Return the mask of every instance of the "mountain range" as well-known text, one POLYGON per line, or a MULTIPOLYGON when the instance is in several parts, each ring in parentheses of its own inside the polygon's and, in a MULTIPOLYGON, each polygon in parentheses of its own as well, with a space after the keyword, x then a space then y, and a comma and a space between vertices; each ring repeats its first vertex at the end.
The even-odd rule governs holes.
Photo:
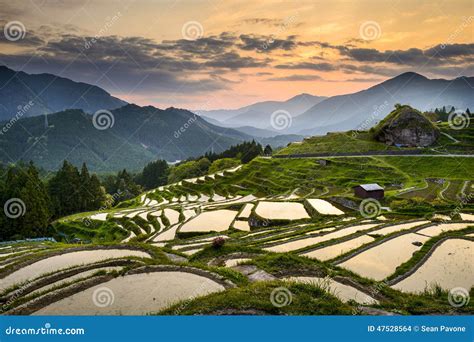
POLYGON ((321 135, 333 131, 344 131, 352 129, 360 129, 365 130, 375 125, 385 117, 394 107, 397 103, 409 105, 421 111, 425 111, 446 106, 453 106, 459 110, 474 109, 474 77, 460 77, 452 80, 436 79, 429 79, 417 73, 407 72, 362 91, 350 94, 330 97, 317 104, 292 120, 292 125, 286 130, 280 133, 296 133, 306 135, 321 135))
POLYGON ((11 118, 23 107, 32 102, 22 116, 34 116, 44 114, 53 113, 69 109, 81 109, 88 113, 93 113, 102 109, 114 109, 125 105, 127 102, 112 96, 104 90, 96 86, 80 82, 76 82, 69 79, 50 74, 30 74, 20 71, 15 71, 5 66, 0 66, 0 121, 7 120, 11 118))
POLYGON ((438 79, 429 79, 419 74, 412 72, 407 72, 364 90, 349 94, 327 97, 302 94, 285 101, 271 101, 261 102, 248 106, 233 110, 198 111, 206 120, 220 126, 232 127, 245 133, 257 136, 266 137, 278 134, 321 135, 334 131, 345 131, 353 129, 367 129, 374 126, 388 114, 397 103, 409 105, 422 111, 431 110, 445 106, 452 106, 458 109, 474 108, 474 77, 460 77, 452 80, 438 79), (291 117, 291 122, 288 126, 277 130, 272 127, 271 122, 272 113, 279 110, 286 111, 291 117))
POLYGON ((231 110, 224 109, 220 110, 200 111, 196 112, 210 122, 214 124, 226 127, 232 127, 245 132, 250 132, 249 129, 256 128, 264 131, 253 130, 255 136, 274 136, 282 133, 273 128, 271 124, 271 117, 274 112, 280 110, 288 112, 294 117, 298 116, 327 98, 323 96, 316 96, 304 93, 293 97, 285 101, 268 101, 260 102, 240 108, 231 110))
POLYGON ((331 131, 344 131, 352 129, 366 130, 378 123, 391 111, 396 103, 407 104, 422 111, 447 106, 453 106, 458 109, 474 108, 474 77, 460 77, 452 80, 430 79, 415 73, 405 73, 362 91, 350 94, 328 97, 301 94, 284 101, 267 101, 232 110, 197 111, 198 115, 185 109, 169 108, 164 110, 149 106, 141 107, 118 99, 99 87, 47 74, 28 74, 0 66, 0 121, 0 160, 4 163, 32 160, 38 165, 48 170, 56 170, 65 158, 77 165, 86 162, 93 171, 115 171, 122 168, 137 170, 150 161, 160 158, 171 162, 201 155, 209 151, 219 152, 233 145, 254 139, 264 145, 283 146, 309 135, 321 135, 331 131), (115 124, 104 130, 95 128, 93 113, 103 109, 109 110, 115 124), (284 129, 278 130, 271 126, 272 114, 276 111, 285 111, 291 115, 291 123, 284 129), (15 115, 20 107, 26 108, 21 116, 15 115))
POLYGON ((91 170, 104 172, 122 169, 139 170, 148 162, 157 159, 164 159, 170 161, 179 160, 202 155, 209 151, 221 152, 232 145, 251 140, 252 137, 231 129, 214 126, 189 111, 175 108, 163 110, 150 106, 142 107, 131 104, 110 111, 108 126, 100 125, 99 116, 95 121, 92 116, 79 109, 73 109, 48 115, 48 127, 45 127, 43 116, 39 116, 21 119, 0 135, 0 161, 6 163, 21 160, 30 161, 47 170, 56 170, 65 158, 77 166, 85 161, 91 170))

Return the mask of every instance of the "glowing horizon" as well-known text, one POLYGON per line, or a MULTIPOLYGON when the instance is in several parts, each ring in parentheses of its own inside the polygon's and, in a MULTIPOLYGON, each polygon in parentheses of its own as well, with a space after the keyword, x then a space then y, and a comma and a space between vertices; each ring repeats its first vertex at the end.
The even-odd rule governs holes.
POLYGON ((116 97, 141 105, 152 105, 162 108, 172 106, 193 109, 207 109, 236 108, 264 100, 285 100, 301 93, 325 96, 345 94, 362 90, 407 71, 416 72, 430 78, 452 78, 474 75, 474 16, 474 3, 470 1, 454 1, 447 4, 425 2, 413 4, 408 1, 386 2, 362 1, 338 1, 327 3, 276 1, 255 2, 247 1, 206 1, 188 2, 162 1, 158 4, 145 1, 74 1, 49 0, 16 4, 1 0, 2 12, 0 20, 4 28, 12 22, 20 22, 24 28, 24 38, 12 41, 2 35, 0 64, 30 73, 46 72, 100 86, 116 97))

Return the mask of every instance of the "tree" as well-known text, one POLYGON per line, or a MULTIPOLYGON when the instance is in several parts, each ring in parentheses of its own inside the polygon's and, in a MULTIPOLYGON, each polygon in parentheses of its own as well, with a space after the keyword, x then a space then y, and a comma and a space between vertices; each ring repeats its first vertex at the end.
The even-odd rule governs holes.
POLYGON ((261 145, 257 143, 253 140, 252 142, 244 142, 240 144, 231 147, 219 154, 211 153, 206 153, 204 157, 212 162, 219 159, 226 158, 236 158, 241 160, 241 162, 246 163, 248 162, 257 156, 263 154, 263 149, 261 145))
POLYGON ((79 194, 80 210, 83 211, 88 211, 90 206, 90 204, 93 200, 92 195, 89 188, 90 184, 90 177, 89 172, 87 168, 86 163, 83 163, 80 175, 80 183, 79 194))
POLYGON ((9 167, 0 195, 5 212, 1 217, 0 222, 2 229, 0 229, 0 240, 45 236, 51 215, 48 196, 44 185, 40 179, 36 168, 31 162, 28 166, 20 165, 9 167))
POLYGON ((38 176, 38 172, 32 163, 31 163, 27 171, 27 179, 23 188, 20 192, 20 198, 24 201, 26 210, 25 211, 25 215, 21 218, 22 234, 25 237, 34 237, 43 236, 46 234, 49 221, 51 217, 50 208, 50 201, 45 186, 38 176))
POLYGON ((468 107, 466 110, 466 114, 469 116, 471 116, 471 113, 468 107))
POLYGON ((71 214, 80 211, 82 206, 81 199, 81 190, 80 192, 81 177, 77 168, 67 161, 64 161, 62 168, 51 178, 48 184, 48 191, 51 198, 54 217, 59 217, 71 214))
POLYGON ((270 145, 266 145, 264 149, 264 150, 263 154, 266 156, 271 156, 273 152, 273 151, 270 145))
POLYGON ((261 145, 256 143, 253 139, 251 143, 244 143, 244 144, 246 148, 242 155, 241 159, 242 163, 246 164, 252 160, 256 157, 263 154, 263 150, 261 145))
POLYGON ((142 188, 137 184, 133 180, 131 176, 126 169, 122 169, 124 170, 118 172, 115 183, 113 191, 113 198, 118 202, 132 198, 138 195, 142 192, 142 188))
POLYGON ((108 205, 108 201, 107 194, 104 187, 101 184, 99 178, 94 173, 90 178, 88 187, 91 197, 91 201, 86 204, 88 204, 87 211, 92 210, 96 210, 103 207, 108 205))
POLYGON ((94 174, 90 175, 85 163, 83 163, 80 175, 80 186, 78 196, 80 203, 80 211, 89 211, 98 209, 106 205, 107 199, 105 190, 102 186, 98 177, 94 174))
POLYGON ((147 164, 144 168, 141 174, 137 176, 137 183, 141 185, 146 189, 152 189, 157 187, 163 185, 167 184, 167 182, 169 171, 168 163, 164 160, 157 160, 147 164))
POLYGON ((239 165, 241 163, 239 159, 235 158, 223 158, 214 161, 209 168, 208 173, 210 174, 215 173, 219 171, 235 167, 239 165))
POLYGON ((173 183, 189 178, 193 178, 201 176, 207 174, 211 163, 207 158, 202 158, 198 160, 193 160, 182 163, 171 168, 168 178, 168 183, 173 183))

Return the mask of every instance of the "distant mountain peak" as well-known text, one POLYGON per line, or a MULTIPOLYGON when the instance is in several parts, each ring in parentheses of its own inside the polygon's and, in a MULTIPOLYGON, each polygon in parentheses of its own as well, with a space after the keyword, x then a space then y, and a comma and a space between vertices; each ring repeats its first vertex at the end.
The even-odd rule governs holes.
POLYGON ((331 97, 317 104, 302 114, 293 118, 292 125, 286 133, 292 133, 318 135, 333 131, 342 131, 354 129, 369 129, 388 114, 395 104, 402 103, 409 105, 421 112, 450 105, 463 110, 467 108, 474 108, 474 83, 473 78, 454 79, 450 80, 442 79, 430 79, 415 72, 406 72, 401 74, 369 88, 353 93, 331 97))
POLYGON ((276 111, 281 110, 286 111, 295 117, 301 114, 316 104, 326 99, 326 97, 312 95, 307 93, 302 93, 284 101, 267 101, 259 102, 240 108, 232 110, 225 109, 219 110, 204 111, 200 112, 205 117, 212 120, 217 124, 227 127, 240 127, 251 126, 265 130, 274 130, 271 125, 271 115, 276 111))
POLYGON ((25 116, 35 116, 63 111, 68 109, 75 108, 81 109, 88 113, 93 113, 99 110, 110 110, 121 107, 128 103, 111 95, 105 90, 95 85, 74 81, 70 79, 47 73, 35 74, 30 74, 23 71, 16 71, 4 65, 0 65, 0 121, 10 119, 17 110, 18 106, 23 105, 29 102, 35 103, 25 114, 25 116))
POLYGON ((307 93, 303 93, 296 95, 292 97, 289 99, 287 100, 290 100, 302 97, 313 97, 314 95, 307 93))
POLYGON ((394 81, 399 80, 397 81, 407 80, 405 81, 419 79, 425 80, 428 80, 428 78, 422 75, 415 72, 413 72, 409 71, 411 72, 406 72, 392 78, 387 81, 394 81))

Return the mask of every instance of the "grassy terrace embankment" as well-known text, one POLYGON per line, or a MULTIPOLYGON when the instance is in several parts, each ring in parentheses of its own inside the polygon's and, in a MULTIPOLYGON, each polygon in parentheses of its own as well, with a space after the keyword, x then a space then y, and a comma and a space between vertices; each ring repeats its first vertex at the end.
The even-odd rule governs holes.
POLYGON ((440 130, 441 134, 436 143, 429 147, 420 149, 416 148, 400 147, 390 146, 375 140, 371 132, 362 132, 356 131, 328 133, 326 136, 316 136, 305 138, 302 142, 292 143, 276 153, 276 156, 309 154, 336 155, 339 153, 348 153, 361 154, 373 152, 380 153, 385 151, 389 154, 394 151, 404 151, 407 153, 444 154, 448 153, 455 154, 474 154, 474 128, 472 124, 468 127, 459 130, 451 128, 446 122, 436 124, 440 130))

